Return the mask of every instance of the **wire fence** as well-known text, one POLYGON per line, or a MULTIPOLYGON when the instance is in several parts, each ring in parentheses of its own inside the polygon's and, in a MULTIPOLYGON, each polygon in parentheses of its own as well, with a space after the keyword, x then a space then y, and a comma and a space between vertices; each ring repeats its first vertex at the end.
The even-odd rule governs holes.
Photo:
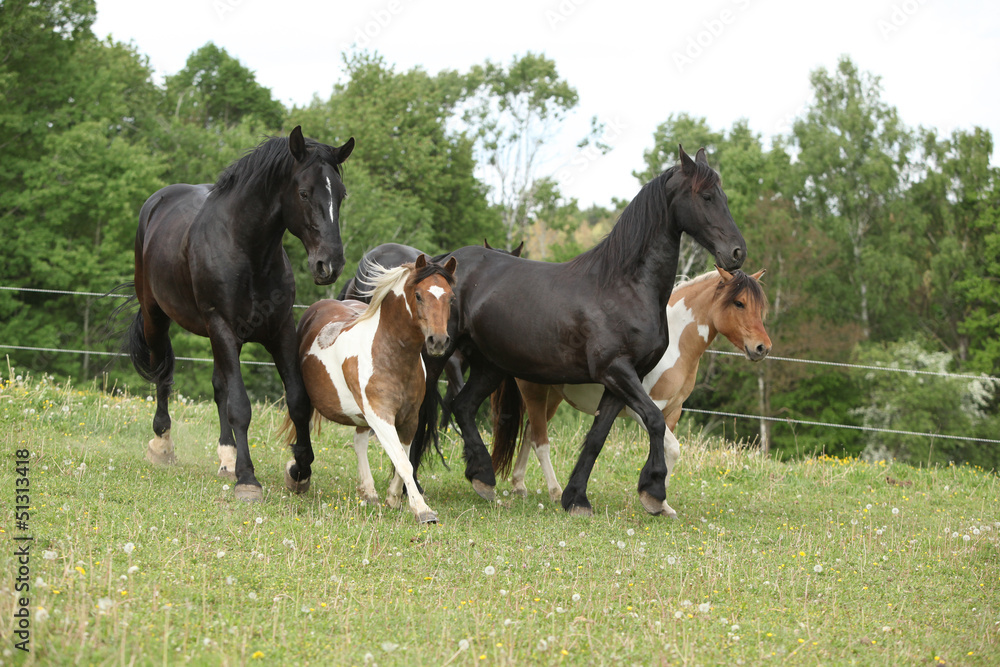
MULTIPOLYGON (((741 419, 853 430, 996 444, 1000 444, 1000 439, 912 431, 788 418, 697 409, 685 407, 686 412, 741 419)), ((1000 377, 983 374, 978 375, 847 363, 769 355, 766 361, 806 364, 859 370, 952 378, 978 381, 989 380, 1000 382, 1000 377)), ((127 357, 126 353, 94 350, 85 350, 0 344, 0 349, 48 353, 127 357)), ((127 294, 59 290, 8 286, 0 286, 0 291, 15 291, 80 296, 128 298, 127 294)), ((191 357, 176 357, 176 360, 203 363, 213 363, 213 358, 191 357)), ((725 356, 743 357, 742 353, 709 349, 707 353, 725 356)), ((242 365, 275 366, 272 362, 240 360, 242 365)), ((293 304, 294 308, 307 308, 307 305, 293 304)))

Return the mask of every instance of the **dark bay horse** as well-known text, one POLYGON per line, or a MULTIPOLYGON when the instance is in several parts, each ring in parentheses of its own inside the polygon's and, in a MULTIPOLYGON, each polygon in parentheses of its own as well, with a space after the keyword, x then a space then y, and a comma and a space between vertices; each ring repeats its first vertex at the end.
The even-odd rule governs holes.
POLYGON ((337 148, 304 138, 299 126, 286 137, 270 137, 227 168, 214 185, 173 184, 154 193, 141 208, 135 243, 135 294, 140 306, 127 335, 126 345, 136 370, 145 379, 156 384, 157 406, 153 421, 154 438, 149 442, 146 457, 154 464, 175 462, 168 402, 175 360, 168 332, 171 322, 210 340, 214 359, 213 387, 220 420, 219 475, 235 478, 235 498, 253 501, 264 497, 250 457, 247 434, 252 411, 240 371, 239 352, 246 342, 261 343, 272 356, 285 388, 288 410, 301 435, 293 450, 297 464, 293 475, 308 479, 313 456, 308 429, 311 408, 299 368, 292 308, 295 292, 294 274, 281 242, 286 229, 301 240, 307 252, 309 269, 316 284, 330 284, 337 279, 345 263, 339 227, 339 208, 345 193, 340 166, 353 151, 354 138, 337 148))
MULTIPOLYGON (((371 299, 368 295, 371 285, 371 275, 373 267, 392 268, 408 263, 416 261, 419 256, 428 254, 411 246, 391 242, 379 245, 367 252, 359 263, 355 274, 345 285, 338 296, 339 300, 352 299, 367 302, 371 299)), ((447 389, 443 401, 444 411, 441 416, 439 424, 441 429, 445 428, 450 420, 450 406, 455 397, 464 385, 464 370, 462 354, 456 350, 444 363, 444 372, 447 383, 447 389)), ((432 262, 440 263, 448 260, 452 253, 444 253, 431 258, 432 262)), ((520 256, 524 246, 523 242, 509 253, 514 256, 520 256)), ((484 240, 484 247, 491 250, 504 251, 492 248, 488 242, 484 240)))
MULTIPOLYGON (((718 269, 676 285, 672 291, 667 308, 669 342, 666 352, 642 381, 643 386, 662 413, 666 422, 664 454, 667 466, 666 486, 680 456, 680 445, 674 434, 685 401, 695 386, 701 357, 720 333, 752 361, 761 361, 770 352, 771 342, 763 323, 768 307, 767 298, 759 282, 764 270, 751 275, 737 269, 732 273, 718 269)), ((563 491, 554 473, 549 453, 548 423, 563 400, 579 411, 595 414, 604 389, 601 385, 544 385, 516 379, 516 387, 524 401, 519 423, 527 416, 527 426, 520 425, 522 441, 510 476, 514 493, 526 497, 527 489, 524 482, 529 450, 533 451, 539 461, 552 500, 560 500, 563 491)), ((503 474, 510 469, 516 443, 513 437, 494 441, 493 460, 495 472, 503 474)), ((498 393, 508 389, 511 378, 507 378, 495 397, 494 408, 504 402, 498 393)), ((500 414, 495 410, 494 434, 511 432, 497 424, 500 414)), ((664 501, 664 515, 674 517, 677 513, 664 501)), ((619 416, 636 416, 626 409, 619 416)))
MULTIPOLYGON (((367 277, 372 287, 365 293, 371 303, 326 299, 308 307, 298 326, 299 352, 305 385, 315 410, 327 419, 356 428, 354 447, 358 459, 359 491, 367 504, 379 503, 367 457, 369 433, 374 432, 396 470, 386 498, 388 505, 399 508, 404 484, 412 511, 420 523, 436 523, 437 516, 427 505, 415 484, 408 456, 426 386, 425 368, 421 356, 424 350, 432 356, 443 354, 449 345, 448 324, 451 308, 456 261, 451 259, 441 266, 420 255, 416 261, 394 268, 376 269, 371 266, 367 277)), ((296 480, 286 473, 286 487, 298 493, 309 487, 309 479, 296 480)), ((289 460, 288 469, 296 463, 289 460)))
MULTIPOLYGON (((717 265, 729 271, 741 268, 746 256, 746 244, 731 216, 718 174, 709 167, 703 148, 693 159, 680 148, 680 162, 646 184, 622 213, 612 231, 598 245, 564 265, 520 259, 474 247, 461 248, 452 254, 458 261, 456 310, 452 339, 470 364, 470 377, 452 405, 463 436, 467 478, 479 495, 492 500, 496 483, 491 458, 474 421, 478 407, 508 375, 543 384, 601 383, 605 387, 594 422, 560 502, 570 514, 592 514, 586 492, 588 479, 614 420, 626 405, 638 415, 650 436, 649 455, 637 482, 642 506, 653 515, 664 513, 666 465, 663 448, 665 427, 664 416, 643 387, 641 378, 650 373, 667 348, 666 308, 676 273, 681 232, 686 233, 713 254, 717 265)), ((414 441, 411 459, 418 461, 427 448, 427 418, 414 441)), ((515 430, 521 399, 517 394, 515 403, 504 410, 506 423, 515 430)), ((427 372, 434 383, 441 365, 427 372)))

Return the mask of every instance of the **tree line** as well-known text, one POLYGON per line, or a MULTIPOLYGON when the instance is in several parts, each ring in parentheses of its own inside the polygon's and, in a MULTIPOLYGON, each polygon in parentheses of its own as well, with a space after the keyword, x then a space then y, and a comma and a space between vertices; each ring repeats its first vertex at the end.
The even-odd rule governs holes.
MULTIPOLYGON (((305 106, 286 107, 234 56, 210 42, 190 55, 184 68, 159 85, 138 46, 96 38, 91 28, 96 12, 93 0, 4 1, 0 15, 0 286, 102 293, 131 278, 138 207, 157 189, 172 182, 212 182, 226 165, 268 136, 301 124, 307 135, 333 145, 357 136, 358 146, 346 167, 343 233, 348 262, 343 283, 365 251, 389 239, 438 253, 489 239, 497 246, 527 242, 526 255, 551 262, 568 259, 601 239, 627 202, 581 209, 539 165, 560 122, 579 104, 577 92, 548 57, 527 52, 506 63, 485 62, 461 71, 398 71, 377 54, 360 52, 345 55, 345 81, 305 106)), ((677 145, 706 148, 723 181, 733 215, 748 241, 750 270, 768 269, 764 282, 772 305, 767 325, 778 356, 917 371, 983 375, 975 380, 925 373, 892 373, 774 361, 754 365, 733 356, 707 355, 689 405, 715 411, 765 415, 778 421, 730 420, 690 413, 683 422, 747 440, 786 456, 815 453, 892 457, 919 464, 967 462, 994 469, 1000 460, 996 444, 804 425, 780 420, 830 422, 865 427, 996 439, 1000 421, 996 376, 1000 374, 1000 210, 992 135, 981 127, 964 128, 944 137, 933 128, 909 127, 882 97, 881 81, 844 56, 833 70, 818 69, 811 74, 813 98, 786 134, 763 137, 742 120, 722 129, 678 110, 656 128, 636 182, 642 184, 676 161, 677 145)), ((0 289, 0 343, 41 348, 113 350, 106 324, 114 299, 0 289)), ((15 368, 83 380, 104 376, 109 387, 128 385, 142 392, 129 366, 92 355, 8 351, 15 368)), ((211 396, 211 364, 179 362, 176 388, 183 396, 211 396)), ((334 295, 339 287, 318 287, 307 280, 302 246, 291 236, 285 244, 296 268, 299 304, 334 295)), ((282 388, 272 368, 252 365, 244 374, 255 398, 278 398, 282 388)), ((207 340, 174 332, 177 356, 211 357, 207 340)), ((686 241, 680 269, 689 276, 711 268, 710 258, 686 241)), ((599 122, 580 143, 606 152, 599 122)), ((243 359, 266 361, 264 350, 248 345, 243 359)))

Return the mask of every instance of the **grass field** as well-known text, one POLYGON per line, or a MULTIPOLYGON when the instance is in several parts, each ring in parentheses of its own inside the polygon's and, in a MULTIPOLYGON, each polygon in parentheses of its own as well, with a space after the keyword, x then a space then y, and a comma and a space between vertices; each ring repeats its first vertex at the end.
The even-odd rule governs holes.
MULTIPOLYGON (((215 477, 217 420, 213 404, 173 401, 178 466, 155 469, 143 459, 153 410, 145 395, 114 397, 95 389, 58 386, 48 379, 2 377, 0 433, 3 442, 0 601, 1 664, 519 665, 1000 664, 1000 559, 1000 490, 996 475, 963 466, 925 470, 819 456, 782 464, 735 445, 682 436, 682 456, 667 495, 681 517, 673 522, 644 514, 634 490, 648 443, 634 425, 615 427, 590 482, 593 518, 571 518, 548 498, 537 464, 529 466, 529 499, 505 495, 506 481, 497 486, 501 503, 492 506, 475 495, 461 473, 460 446, 454 434, 445 435, 444 449, 453 465, 422 470, 422 481, 442 524, 419 527, 409 512, 359 505, 351 431, 328 424, 319 437, 311 492, 296 498, 283 491, 281 470, 289 455, 277 442, 281 406, 257 404, 251 426, 252 455, 266 498, 261 504, 236 502, 229 482, 215 477), (27 531, 16 526, 16 478, 28 477, 31 509, 27 531), (30 596, 30 651, 15 648, 20 596, 30 596), (30 536, 29 591, 17 593, 19 537, 30 536), (30 453, 28 469, 17 466, 17 451, 30 453)), ((553 440, 553 457, 560 480, 567 479, 584 431, 564 425, 553 440)), ((389 461, 374 441, 369 452, 383 498, 389 461)))

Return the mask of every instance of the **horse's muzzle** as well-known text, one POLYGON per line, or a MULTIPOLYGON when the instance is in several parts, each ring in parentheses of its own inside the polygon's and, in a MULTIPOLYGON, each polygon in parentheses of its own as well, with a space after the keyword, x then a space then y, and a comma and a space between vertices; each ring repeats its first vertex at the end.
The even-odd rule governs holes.
POLYGON ((435 335, 433 334, 425 338, 425 348, 429 355, 436 357, 440 357, 446 353, 450 344, 450 336, 446 335, 435 335))
POLYGON ((745 346, 745 352, 749 360, 756 362, 765 358, 769 353, 771 348, 759 342, 755 347, 745 346))
POLYGON ((344 265, 343 261, 333 263, 320 260, 313 265, 312 271, 314 282, 319 285, 326 285, 335 282, 343 270, 344 265))

